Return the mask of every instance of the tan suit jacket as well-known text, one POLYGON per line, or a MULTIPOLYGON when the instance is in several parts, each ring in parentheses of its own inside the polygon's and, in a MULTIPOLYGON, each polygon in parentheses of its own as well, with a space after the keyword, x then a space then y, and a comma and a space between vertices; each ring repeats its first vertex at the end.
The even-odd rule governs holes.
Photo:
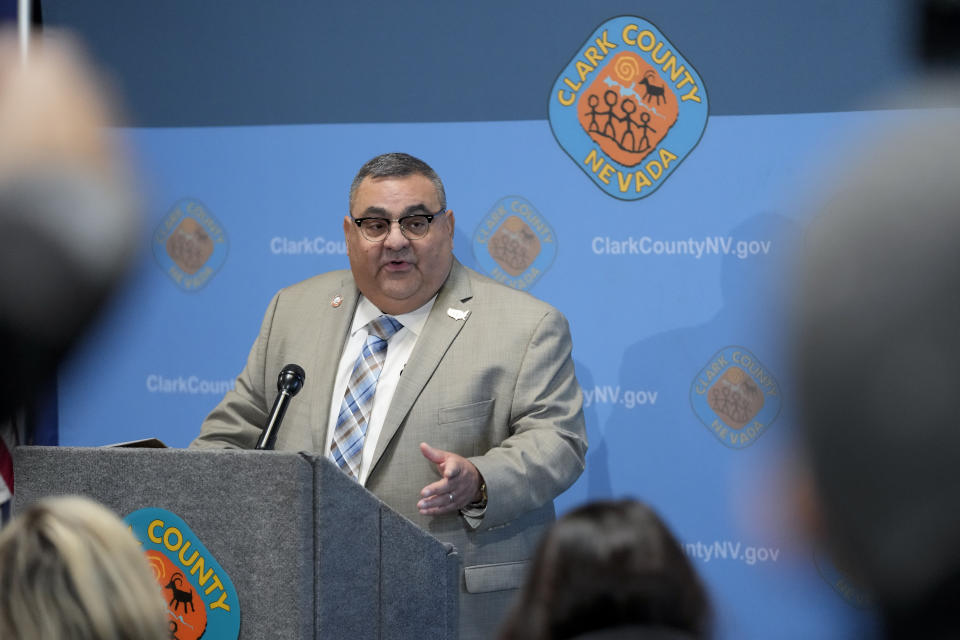
MULTIPOLYGON (((461 589, 460 638, 493 638, 544 529, 555 519, 552 499, 572 484, 582 471, 587 447, 580 389, 574 374, 569 330, 565 318, 548 304, 492 281, 456 262, 440 292, 401 376, 378 441, 366 487, 389 506, 441 540, 454 544, 464 561, 461 589), (423 441, 471 459, 486 480, 489 503, 481 519, 461 515, 421 516, 416 508, 420 490, 440 477, 435 467, 421 455, 418 445, 423 441), (456 319, 450 310, 469 312, 464 319, 456 319)), ((351 325, 359 295, 349 270, 319 275, 278 292, 269 305, 259 334, 235 387, 209 415, 192 446, 254 448, 275 396, 277 375, 285 364, 298 363, 306 370, 306 386, 291 403, 277 437, 277 450, 322 452, 337 365, 351 325)))

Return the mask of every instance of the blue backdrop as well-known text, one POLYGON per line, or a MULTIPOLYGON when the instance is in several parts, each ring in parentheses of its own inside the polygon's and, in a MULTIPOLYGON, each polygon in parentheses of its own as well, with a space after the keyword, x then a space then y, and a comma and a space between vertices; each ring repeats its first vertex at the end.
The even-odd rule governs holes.
MULTIPOLYGON (((106 4, 84 12, 65 2, 44 3, 44 20, 81 27, 131 102, 133 127, 116 131, 132 148, 142 171, 146 206, 142 254, 129 281, 89 340, 60 373, 60 443, 92 446, 156 435, 172 446, 186 446, 242 367, 272 293, 318 272, 348 267, 341 229, 352 174, 365 160, 380 152, 402 150, 424 158, 442 175, 456 220, 455 253, 463 263, 529 291, 566 312, 571 324, 577 373, 584 391, 590 449, 585 474, 557 503, 561 511, 589 499, 629 495, 651 502, 672 526, 711 590, 720 638, 845 638, 867 621, 868 603, 831 562, 802 541, 782 514, 793 407, 784 337, 790 321, 791 263, 802 249, 810 202, 822 196, 820 176, 852 139, 915 114, 856 110, 864 93, 901 82, 910 72, 899 2, 812 3, 759 8, 746 1, 696 9, 613 2, 567 11, 542 2, 521 9, 445 7, 402 12, 377 2, 373 9, 283 7, 265 18, 250 2, 245 15, 168 10, 158 29, 178 42, 163 49, 172 61, 159 65, 157 51, 136 42, 139 29, 161 10, 137 3, 120 11, 130 30, 106 20, 106 4), (547 108, 565 71, 586 60, 584 87, 609 71, 582 52, 598 28, 621 14, 650 22, 699 77, 704 101, 703 136, 649 146, 685 144, 685 156, 649 195, 625 201, 597 187, 584 152, 567 152, 572 135, 600 154, 600 139, 568 122, 560 131, 547 108), (191 61, 204 67, 209 86, 192 81, 191 61), (310 38, 303 24, 315 24, 328 40, 310 38), (230 37, 251 30, 269 40, 230 37)), ((653 81, 682 92, 662 68, 653 81)), ((637 169, 615 158, 604 156, 624 172, 637 169)), ((681 111, 676 131, 694 117, 681 111)))

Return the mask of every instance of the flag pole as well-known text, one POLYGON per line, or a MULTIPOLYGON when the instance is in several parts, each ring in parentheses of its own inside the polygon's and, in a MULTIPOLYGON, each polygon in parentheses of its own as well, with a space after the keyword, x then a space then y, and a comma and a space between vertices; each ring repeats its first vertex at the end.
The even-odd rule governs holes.
POLYGON ((30 32, 31 16, 30 12, 31 8, 31 0, 18 0, 18 26, 20 47, 21 59, 22 64, 26 65, 28 58, 30 32))

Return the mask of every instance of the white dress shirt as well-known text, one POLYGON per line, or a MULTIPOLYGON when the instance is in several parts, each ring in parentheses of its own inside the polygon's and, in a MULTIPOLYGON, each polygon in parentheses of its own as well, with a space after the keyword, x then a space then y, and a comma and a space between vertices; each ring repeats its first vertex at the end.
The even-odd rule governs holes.
MULTIPOLYGON (((386 358, 378 380, 363 446, 361 463, 358 480, 363 485, 368 477, 372 460, 387 412, 403 369, 411 354, 436 298, 435 297, 413 312, 392 316, 404 326, 389 339, 386 358)), ((361 295, 354 315, 350 333, 339 362, 333 392, 327 426, 324 450, 329 457, 334 432, 350 376, 368 335, 366 324, 383 314, 373 303, 361 295)))

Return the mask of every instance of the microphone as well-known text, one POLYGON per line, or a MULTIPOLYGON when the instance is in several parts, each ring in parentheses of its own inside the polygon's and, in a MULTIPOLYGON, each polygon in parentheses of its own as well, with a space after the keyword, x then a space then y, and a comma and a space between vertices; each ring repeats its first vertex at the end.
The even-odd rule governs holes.
POLYGON ((277 385, 278 393, 266 424, 255 448, 259 450, 270 450, 274 449, 277 434, 279 427, 291 398, 297 394, 303 387, 306 372, 297 364, 287 364, 283 368, 278 377, 277 385))

